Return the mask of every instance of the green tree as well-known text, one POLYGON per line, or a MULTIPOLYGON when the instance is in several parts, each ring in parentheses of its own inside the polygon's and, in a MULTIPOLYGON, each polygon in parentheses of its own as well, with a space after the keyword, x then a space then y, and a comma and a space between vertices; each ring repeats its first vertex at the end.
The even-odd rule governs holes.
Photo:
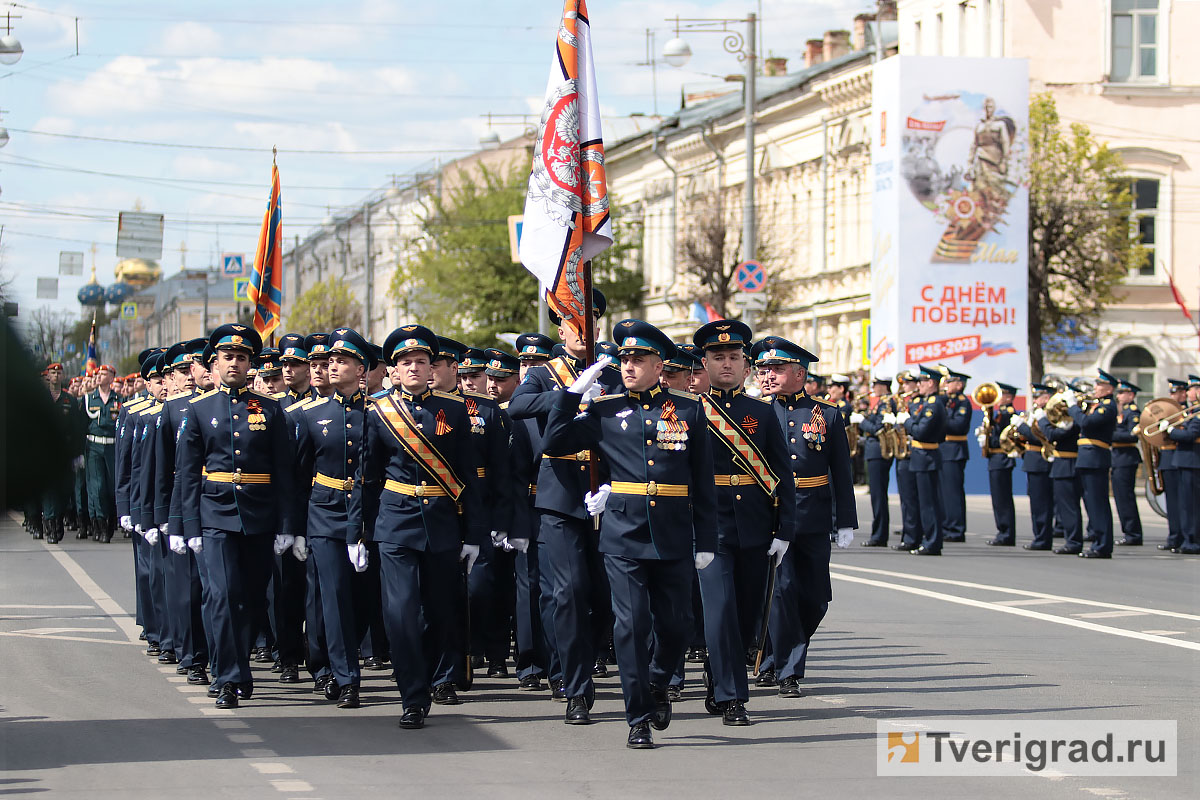
POLYGON ((1121 157, 1096 140, 1085 125, 1074 123, 1064 129, 1051 94, 1035 94, 1030 103, 1031 174, 1029 216, 1028 338, 1032 376, 1038 381, 1043 374, 1046 356, 1060 355, 1067 342, 1062 332, 1072 330, 1076 336, 1095 337, 1103 310, 1119 298, 1119 286, 1131 270, 1141 266, 1147 251, 1131 236, 1131 201, 1128 180, 1121 157))
POLYGON ((348 283, 340 277, 335 276, 314 285, 299 296, 288 315, 287 324, 288 330, 308 332, 328 332, 342 325, 358 325, 363 313, 362 305, 354 296, 348 283))
MULTIPOLYGON (((536 330, 544 304, 537 296, 536 280, 520 263, 512 263, 507 218, 523 211, 528 171, 515 167, 506 176, 482 166, 446 195, 433 197, 418 240, 416 256, 396 271, 389 288, 390 298, 435 332, 481 347, 497 346, 496 334, 536 330)), ((640 305, 641 286, 640 271, 629 268, 637 250, 627 242, 640 241, 635 220, 625 221, 615 209, 612 214, 616 244, 592 262, 594 284, 606 294, 611 309, 634 309, 640 305)))

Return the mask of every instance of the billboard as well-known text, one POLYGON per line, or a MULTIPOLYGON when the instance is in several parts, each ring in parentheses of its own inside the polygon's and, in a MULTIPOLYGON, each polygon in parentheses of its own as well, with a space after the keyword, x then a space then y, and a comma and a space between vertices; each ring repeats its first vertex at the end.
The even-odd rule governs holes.
POLYGON ((132 211, 119 213, 119 218, 116 253, 119 258, 140 258, 157 261, 162 258, 164 215, 132 211))
POLYGON ((1000 381, 1024 387, 1028 379, 1027 316, 1029 143, 1028 138, 1028 67, 1022 59, 896 56, 875 64, 872 113, 873 215, 871 361, 874 372, 891 375, 919 364, 943 364, 972 375, 975 381, 1000 381))

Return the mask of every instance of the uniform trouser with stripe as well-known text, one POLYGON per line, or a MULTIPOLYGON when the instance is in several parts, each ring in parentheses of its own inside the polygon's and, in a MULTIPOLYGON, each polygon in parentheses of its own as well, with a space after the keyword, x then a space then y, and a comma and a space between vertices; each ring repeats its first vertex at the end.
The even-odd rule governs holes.
POLYGON ((1063 525, 1064 539, 1064 548, 1071 550, 1081 550, 1083 545, 1082 522, 1080 507, 1080 484, 1077 474, 1064 477, 1056 477, 1052 479, 1054 500, 1055 518, 1063 525))
POLYGON ((306 565, 295 558, 289 548, 281 554, 273 556, 271 568, 271 582, 268 597, 269 618, 274 642, 274 648, 281 663, 295 665, 301 664, 304 660, 304 634, 303 630, 306 614, 305 596, 307 586, 306 565))
POLYGON ((869 542, 886 545, 889 537, 890 516, 888 502, 888 495, 892 459, 867 459, 866 465, 872 514, 872 524, 869 542))
POLYGON ((176 620, 169 600, 168 581, 168 568, 167 555, 170 553, 166 535, 160 533, 154 545, 147 544, 144 549, 148 554, 150 601, 153 607, 158 642, 163 651, 175 651, 177 643, 176 638, 176 620))
POLYGON ((383 622, 378 545, 373 542, 365 542, 368 553, 368 567, 361 573, 352 573, 352 587, 355 619, 358 627, 358 642, 361 655, 364 659, 373 657, 385 661, 390 660, 390 651, 383 622))
MULTIPOLYGON (((349 559, 345 540, 322 537, 311 537, 306 540, 309 551, 307 570, 313 597, 306 598, 306 611, 309 655, 308 668, 315 676, 331 674, 339 686, 357 685, 361 682, 358 656, 358 637, 359 627, 356 621, 352 585, 355 575, 349 559)), ((285 551, 284 556, 295 560, 290 551, 285 551)))
POLYGON ((515 594, 514 617, 517 650, 516 655, 517 679, 523 679, 530 676, 548 676, 551 672, 549 665, 550 656, 543 624, 539 565, 538 560, 538 541, 530 541, 527 552, 517 552, 514 561, 515 594))
POLYGON ((1088 530, 1095 538, 1091 549, 1095 552, 1106 554, 1112 553, 1114 543, 1112 510, 1109 498, 1109 467, 1101 468, 1077 468, 1076 473, 1080 480, 1082 497, 1088 516, 1088 530))
POLYGON ((760 668, 774 670, 780 680, 791 677, 804 678, 811 640, 828 610, 829 594, 829 569, 831 542, 827 536, 799 533, 777 568, 775 590, 769 623, 770 655, 764 658, 760 668))
POLYGON ((1111 468, 1111 485, 1123 538, 1140 543, 1144 537, 1135 493, 1138 464, 1111 468))
POLYGON ((250 535, 204 528, 202 557, 209 582, 209 620, 214 648, 212 653, 214 680, 220 686, 228 683, 252 685, 250 653, 256 639, 256 627, 266 603, 266 591, 271 571, 273 537, 269 535, 250 535))
POLYGON ((690 589, 695 569, 691 558, 670 560, 638 559, 606 554, 604 561, 611 589, 614 645, 625 704, 627 723, 632 726, 649 720, 656 709, 650 685, 665 689, 686 649, 692 628, 691 599, 690 589))
POLYGON ((1009 543, 1015 542, 1015 507, 1013 495, 1013 478, 1012 469, 995 469, 988 472, 990 494, 994 520, 997 532, 996 539, 1002 542, 1009 543))
POLYGON ((944 531, 942 524, 945 518, 941 490, 944 483, 939 481, 940 471, 915 471, 911 473, 916 484, 918 505, 917 513, 920 519, 919 534, 919 545, 930 551, 940 553, 943 546, 944 531))
POLYGON ((901 514, 901 545, 906 549, 913 549, 919 546, 921 542, 920 502, 915 475, 910 468, 910 461, 906 459, 896 459, 896 475, 901 514))
POLYGON ((1053 543, 1054 509, 1054 493, 1053 482, 1048 472, 1026 472, 1027 491, 1033 535, 1031 546, 1037 548, 1050 548, 1053 543))
POLYGON ((964 483, 965 461, 957 461, 943 460, 939 469, 940 492, 942 508, 942 537, 962 537, 966 532, 966 507, 964 483))
POLYGON ((380 541, 381 584, 386 630, 391 649, 394 673, 404 709, 420 708, 428 712, 431 702, 431 689, 455 673, 466 675, 460 663, 465 659, 454 611, 461 604, 457 597, 464 591, 457 549, 436 553, 418 550, 380 541))
POLYGON ((1179 507, 1182 502, 1179 496, 1181 486, 1180 479, 1180 469, 1162 469, 1161 474, 1166 502, 1168 534, 1165 544, 1170 548, 1178 548, 1183 542, 1183 530, 1181 524, 1181 511, 1179 507))
POLYGON ((530 554, 534 553, 534 545, 537 545, 537 574, 539 595, 538 600, 548 662, 547 679, 553 681, 564 681, 562 664, 556 630, 556 609, 554 600, 553 577, 553 569, 549 562, 548 549, 539 541, 531 542, 530 554))
POLYGON ((696 573, 703 598, 703 622, 709 662, 713 683, 713 696, 718 703, 736 700, 745 702, 750 698, 745 661, 748 648, 752 646, 757 632, 753 623, 759 613, 768 570, 767 544, 758 547, 742 548, 719 546, 712 564, 696 573))
POLYGON ((115 444, 101 444, 88 441, 86 447, 86 485, 89 516, 94 519, 102 518, 111 519, 115 518, 115 444))

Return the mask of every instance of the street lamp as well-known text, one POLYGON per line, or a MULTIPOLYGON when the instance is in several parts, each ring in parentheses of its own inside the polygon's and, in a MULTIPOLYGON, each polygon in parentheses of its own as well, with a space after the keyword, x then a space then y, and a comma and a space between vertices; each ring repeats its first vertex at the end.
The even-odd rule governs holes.
POLYGON ((10 11, 6 16, 6 34, 0 37, 0 64, 7 65, 12 65, 18 62, 21 58, 23 54, 23 48, 20 42, 16 37, 12 35, 11 22, 12 16, 10 11))
POLYGON ((746 64, 744 83, 744 129, 746 160, 743 224, 743 260, 754 260, 756 251, 755 166, 755 85, 757 56, 755 51, 757 15, 751 13, 744 19, 674 19, 676 36, 664 45, 663 58, 670 65, 678 68, 687 63, 692 54, 690 46, 680 35, 681 30, 723 34, 723 48, 746 64), (729 26, 740 23, 746 25, 745 34, 729 26))

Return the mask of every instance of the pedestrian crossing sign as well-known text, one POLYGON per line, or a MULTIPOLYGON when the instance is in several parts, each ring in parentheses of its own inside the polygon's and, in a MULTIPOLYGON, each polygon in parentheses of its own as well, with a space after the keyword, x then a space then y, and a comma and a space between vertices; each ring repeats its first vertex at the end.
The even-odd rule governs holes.
POLYGON ((121 304, 121 318, 131 320, 137 318, 137 302, 126 302, 121 304))
POLYGON ((250 278, 234 278, 233 282, 234 286, 234 297, 235 301, 244 302, 250 302, 249 292, 250 282, 250 278))

